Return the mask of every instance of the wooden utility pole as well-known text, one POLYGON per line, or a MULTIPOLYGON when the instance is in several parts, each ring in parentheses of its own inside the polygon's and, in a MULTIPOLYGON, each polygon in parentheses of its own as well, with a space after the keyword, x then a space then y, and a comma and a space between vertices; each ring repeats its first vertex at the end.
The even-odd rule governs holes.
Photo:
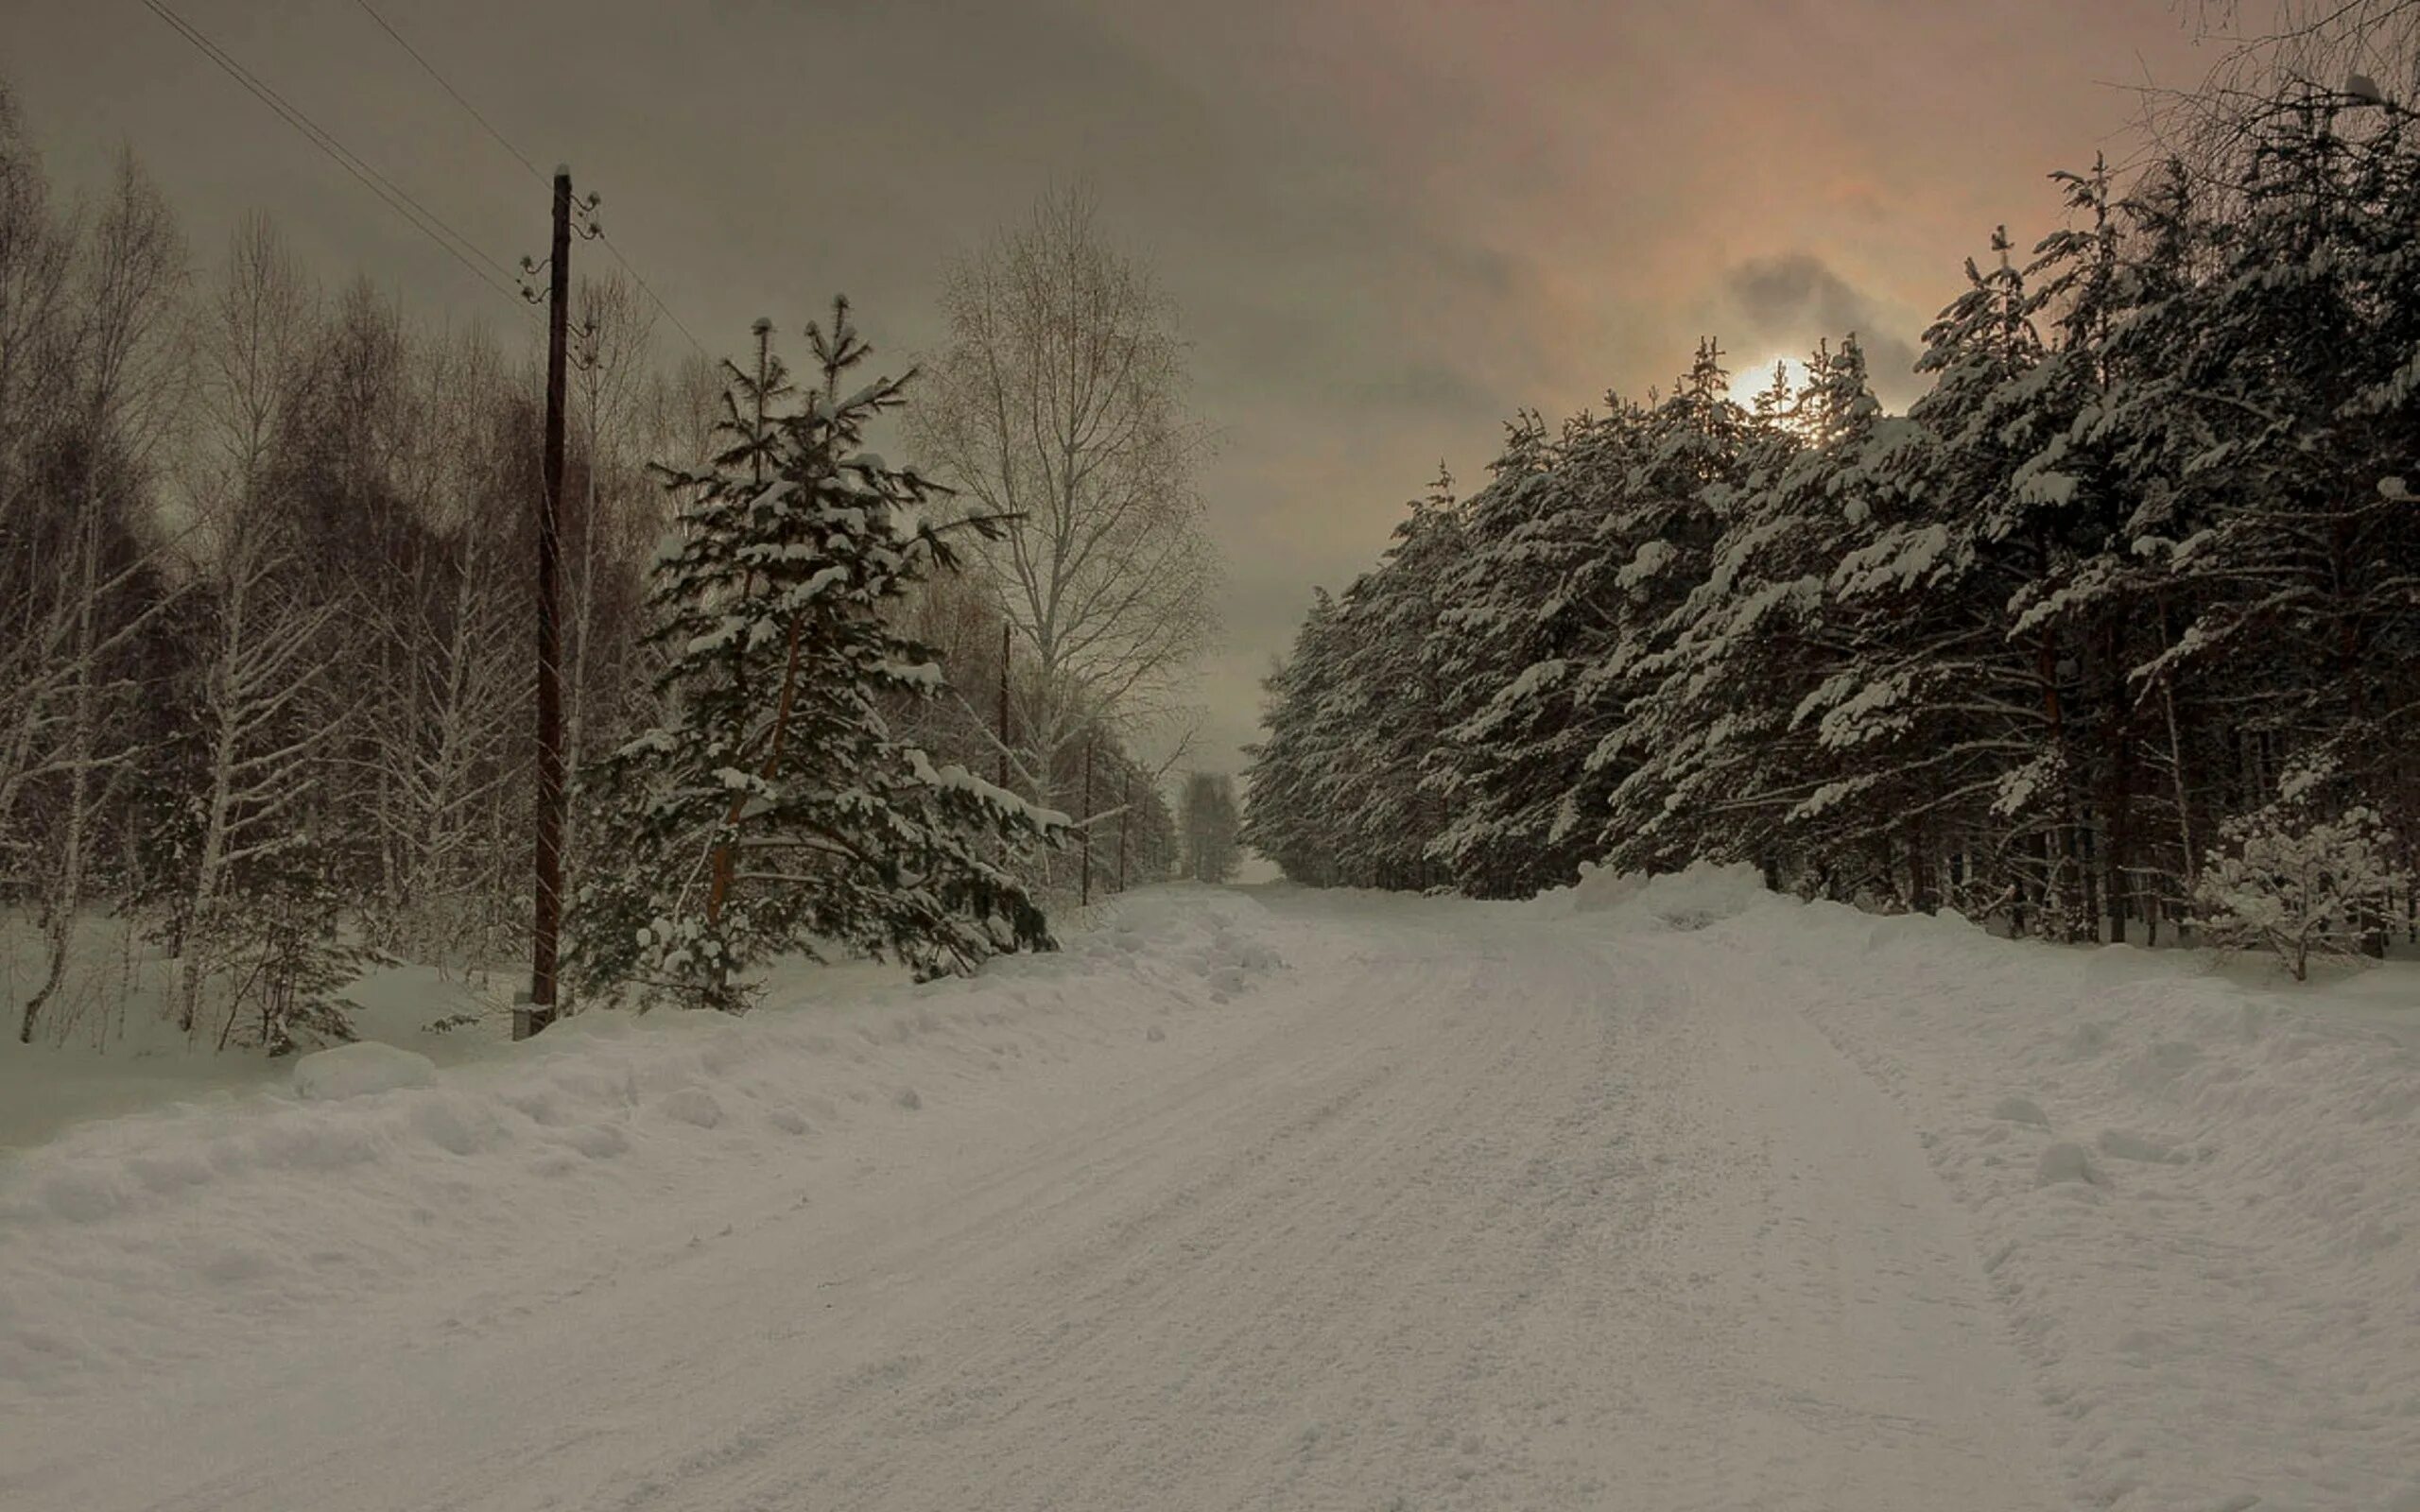
POLYGON ((532 971, 527 1004, 515 1009, 511 1037, 520 1040, 544 1029, 555 1018, 562 881, 562 834, 564 777, 562 725, 561 631, 558 613, 561 515, 565 449, 566 346, 572 191, 568 167, 559 167, 553 184, 551 253, 549 263, 548 358, 544 461, 544 493, 540 507, 537 587, 537 716, 538 758, 532 971))
POLYGON ((1133 809, 1132 774, 1123 778, 1118 844, 1117 891, 1122 894, 1127 889, 1128 882, 1129 833, 1133 809))
POLYGON ((1080 906, 1089 906, 1092 874, 1092 840, 1094 739, 1088 730, 1084 753, 1082 808, 1084 816, 1081 842, 1081 872, 1080 906))

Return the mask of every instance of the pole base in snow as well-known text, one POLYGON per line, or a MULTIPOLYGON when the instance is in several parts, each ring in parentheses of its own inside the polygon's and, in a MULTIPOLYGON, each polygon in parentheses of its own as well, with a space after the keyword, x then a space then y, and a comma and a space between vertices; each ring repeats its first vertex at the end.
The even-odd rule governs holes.
POLYGON ((555 1017, 554 1005, 534 1005, 528 988, 515 991, 510 1039, 516 1042, 528 1039, 550 1024, 555 1017))

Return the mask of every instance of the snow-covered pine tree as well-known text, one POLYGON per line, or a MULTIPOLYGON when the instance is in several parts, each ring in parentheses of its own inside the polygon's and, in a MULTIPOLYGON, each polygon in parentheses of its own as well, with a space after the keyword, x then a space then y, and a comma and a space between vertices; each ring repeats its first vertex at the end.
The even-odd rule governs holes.
POLYGON ((1415 502, 1376 568, 1356 580, 1335 605, 1325 627, 1330 682, 1310 720, 1322 756, 1313 787, 1315 810, 1321 814, 1352 816, 1353 823, 1323 852, 1334 879, 1349 885, 1422 889, 1442 881, 1444 871, 1426 852, 1443 823, 1443 804, 1420 780, 1421 762, 1438 745, 1443 693, 1426 650, 1442 607, 1444 572, 1462 555, 1451 480, 1443 471, 1426 496, 1415 502))
POLYGON ((1714 546, 1744 505, 1742 487, 1777 428, 1760 424, 1729 397, 1730 382, 1718 343, 1704 338, 1671 395, 1648 412, 1638 438, 1640 455, 1607 482, 1608 507, 1599 521, 1594 570, 1574 576, 1573 586, 1592 610, 1575 662, 1582 669, 1573 683, 1573 723, 1586 751, 1582 773, 1558 822, 1558 833, 1581 836, 1593 856, 1601 859, 1616 790, 1650 756, 1656 739, 1651 696, 1662 675, 1662 654, 1669 649, 1708 571, 1714 546))
MULTIPOLYGON (((1443 805, 1426 852, 1466 892, 1519 895, 1569 878, 1582 860, 1657 868, 1698 856, 1763 860, 1775 880, 1922 909, 1945 899, 2024 932, 2077 938, 2208 913, 2204 864, 2238 867, 2285 773, 2327 762, 2340 775, 2329 809, 2398 838, 2420 830, 2420 626, 2411 419, 2420 398, 2412 226, 2420 225, 2420 119, 2375 93, 2290 87, 2229 105, 2235 130, 2205 162, 2156 164, 2123 184, 2103 165, 2063 176, 2071 219, 2021 265, 2006 233, 1926 335, 1931 389, 1900 417, 1881 414, 1854 345, 1818 355, 1803 400, 1777 384, 1744 416, 1725 402, 1710 350, 1673 397, 1548 425, 1524 412, 1489 485, 1455 512, 1440 551, 1416 532, 1343 594, 1317 605, 1279 676, 1253 773, 1253 839, 1299 879, 1418 885, 1386 861, 1408 826, 1388 754, 1434 710, 1422 789, 1443 805), (1414 658, 1399 622, 1434 616, 1414 658)), ((2361 948, 2382 949, 2384 903, 2371 900, 2361 948)))
POLYGON ((1423 779, 1443 799, 1451 817, 1428 848, 1461 890, 1476 896, 1522 896, 1576 880, 1580 862, 1593 860, 1593 833, 1570 823, 1591 738, 1573 718, 1573 683, 1599 628, 1595 591, 1629 563, 1604 551, 1610 517, 1630 472, 1641 464, 1647 410, 1610 393, 1605 416, 1575 415, 1552 434, 1533 412, 1508 422, 1507 449, 1492 466, 1493 479, 1461 508, 1462 554, 1447 574, 1430 659, 1443 699, 1444 734, 1424 766, 1423 779))
POLYGON ((641 983, 692 1005, 738 1011, 748 1000, 738 973, 773 954, 834 949, 904 962, 925 977, 969 968, 995 952, 1052 948, 1044 916, 1000 858, 1022 847, 1060 843, 1067 822, 893 737, 877 706, 882 694, 937 692, 943 675, 928 649, 901 634, 886 614, 925 572, 956 564, 944 535, 921 515, 937 487, 863 448, 867 424, 901 403, 908 379, 882 378, 846 391, 841 381, 871 354, 838 300, 829 324, 806 328, 821 383, 801 399, 772 357, 752 373, 728 364, 722 450, 704 470, 664 469, 682 519, 653 565, 648 640, 667 660, 657 684, 666 715, 600 764, 593 775, 605 841, 575 902, 572 977, 586 991, 641 983))
POLYGON ((2420 804, 2410 730, 2420 644, 2410 587, 2420 569, 2420 538, 2411 529, 2414 411, 2420 404, 2411 354, 2420 335, 2412 224, 2420 206, 2420 147, 2408 114, 2353 107, 2329 94, 2295 90, 2249 113, 2240 202, 2213 234, 2212 274, 2188 290, 2164 395, 2181 460, 2169 570, 2194 612, 2161 666, 2227 713, 2215 761, 2227 808, 2251 809, 2298 757, 2327 755, 2381 808, 2390 826, 2407 834, 2420 804))
POLYGON ((2152 881, 2144 859, 2159 859, 2174 828, 2176 782, 2147 782, 2174 752, 2163 734, 2166 691, 2128 675, 2161 648, 2168 576, 2160 540, 2171 520, 2154 380, 2170 349, 2147 337, 2163 320, 2155 309, 2185 269, 2156 235, 2147 237, 2144 207, 2119 196, 2104 161, 2088 172, 2054 175, 2066 190, 2071 225, 2041 240, 2027 276, 2039 281, 2035 301, 2050 323, 2050 346, 2028 382, 2042 446, 2017 469, 1999 535, 2044 544, 2042 565, 2010 599, 2012 641, 2057 647, 2065 673, 2050 683, 2061 717, 2044 734, 2065 738, 2068 775, 2063 802, 2078 854, 2094 862, 2081 876, 2089 919, 2106 919, 2112 941, 2125 940, 2130 916, 2155 923, 2179 899, 2152 881), (2146 266, 2136 244, 2158 258, 2175 267, 2146 266))
POLYGON ((1264 679, 1266 741, 1246 747, 1248 793, 1238 838, 1280 868, 1288 878, 1313 885, 1333 885, 1345 880, 1337 864, 1338 851, 1360 828, 1324 803, 1321 787, 1339 759, 1324 715, 1342 691, 1341 639, 1334 599, 1324 589, 1314 588, 1312 601, 1296 634, 1291 654, 1264 679))
POLYGON ((1815 739, 1811 789, 1791 818, 1909 904, 1924 907, 1937 890, 1931 858, 1945 854, 1982 855, 1996 893, 1968 906, 2013 907, 2012 919, 2055 915, 2062 931, 2080 914, 2064 801, 2068 769, 2060 741, 2056 648, 2044 637, 2020 646, 2009 638, 2009 597, 2040 571, 2054 543, 2015 530, 2017 471, 2040 447, 2046 425, 2031 379, 2044 352, 2028 289, 2004 230, 1995 234, 1989 269, 1966 263, 1968 287, 1929 328, 1919 370, 1936 374, 1934 387, 1910 408, 1907 423, 1877 427, 1869 459, 1856 470, 1853 538, 1828 580, 1824 614, 1844 653, 1836 671, 1800 703, 1792 721, 1815 739))
POLYGON ((1637 765, 1616 789, 1602 835, 1612 863, 1636 868, 1698 857, 1757 862, 1774 881, 1806 871, 1823 838, 1786 822, 1817 767, 1809 731, 1792 725, 1791 713, 1840 666, 1840 630, 1823 614, 1825 584, 1854 522, 1843 509, 1870 510, 1862 475, 1881 408, 1869 387, 1863 352, 1852 335, 1838 350, 1822 344, 1808 360, 1806 384, 1784 404, 1764 400, 1737 504, 1710 555, 1705 576, 1665 622, 1668 643, 1640 671, 1654 680, 1632 712, 1623 749, 1637 765))

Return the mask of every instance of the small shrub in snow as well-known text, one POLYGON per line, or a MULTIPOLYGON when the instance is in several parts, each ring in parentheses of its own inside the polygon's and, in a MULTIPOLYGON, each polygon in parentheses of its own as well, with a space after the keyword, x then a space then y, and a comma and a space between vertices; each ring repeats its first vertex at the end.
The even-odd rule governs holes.
POLYGON ((2324 768, 2306 768, 2290 776, 2277 799, 2253 813, 2229 821, 2221 830, 2221 850, 2209 859, 2197 883, 2198 924, 2221 950, 2262 948, 2276 955, 2297 981, 2306 980, 2312 956, 2352 958, 2382 925, 2392 892, 2408 885, 2408 874, 2394 858, 2397 841, 2375 810, 2358 804, 2324 812, 2314 796, 2327 775, 2324 768))
POLYGON ((217 899, 195 915, 189 928, 182 969, 195 980, 191 1003, 202 1002, 207 985, 216 984, 218 1048, 238 1043, 279 1056, 354 1040, 352 1015, 357 1006, 341 991, 359 976, 362 954, 341 940, 335 895, 309 866, 274 865, 242 889, 217 899))

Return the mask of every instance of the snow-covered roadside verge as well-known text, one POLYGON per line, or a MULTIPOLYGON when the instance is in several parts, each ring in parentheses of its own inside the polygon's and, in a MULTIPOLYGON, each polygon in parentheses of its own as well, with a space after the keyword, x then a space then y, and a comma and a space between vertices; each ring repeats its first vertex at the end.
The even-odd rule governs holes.
POLYGON ((2065 1468, 2081 1504, 2138 1512, 2244 1512, 2251 1508, 2420 1510, 2420 1000, 2403 1017, 2379 1008, 2380 983, 2420 983, 2410 967, 2389 967, 2344 993, 2227 980, 2197 954, 2112 947, 2073 949, 1996 940, 1956 918, 1885 918, 1772 897, 1744 873, 1703 870, 1647 885, 1603 877, 1533 906, 1633 934, 1696 959, 1658 963, 1810 1021, 1906 1108, 1940 1177, 1973 1218, 1995 1291, 2064 1437, 2065 1468))
POLYGON ((1185 1051, 1186 1015, 1233 1006, 1296 945, 1255 903, 1231 893, 1165 888, 1122 899, 1056 956, 1002 958, 975 979, 892 989, 790 1012, 775 1005, 739 1021, 701 1015, 584 1016, 488 1059, 386 1081, 424 1081, 335 1098, 269 1091, 74 1126, 45 1144, 0 1157, 0 1443, 77 1401, 305 1332, 393 1311, 475 1318, 482 1297, 509 1295, 535 1276, 567 1287, 619 1259, 590 1252, 599 1244, 676 1243, 766 1187, 743 1175, 872 1160, 951 1137, 953 1116, 981 1110, 1047 1120, 1055 1098, 1114 1095, 1120 1075, 1185 1051))
MULTIPOLYGON (((173 1024, 176 963, 147 934, 143 921, 94 913, 82 919, 65 982, 32 1045, 0 1034, 0 1153, 45 1143, 77 1123, 240 1097, 286 1085, 292 1065, 247 1047, 216 1048, 229 1025, 216 1004, 190 1036, 173 1024)), ((526 984, 526 962, 498 969, 376 958, 342 992, 360 1040, 406 1049, 445 1067, 507 1052, 512 990, 526 984)), ((820 967, 776 964, 777 1001, 786 1007, 809 1000, 846 1000, 908 979, 903 967, 851 961, 820 967)), ((20 1003, 43 972, 43 941, 21 910, 0 910, 0 1002, 20 1003)))

